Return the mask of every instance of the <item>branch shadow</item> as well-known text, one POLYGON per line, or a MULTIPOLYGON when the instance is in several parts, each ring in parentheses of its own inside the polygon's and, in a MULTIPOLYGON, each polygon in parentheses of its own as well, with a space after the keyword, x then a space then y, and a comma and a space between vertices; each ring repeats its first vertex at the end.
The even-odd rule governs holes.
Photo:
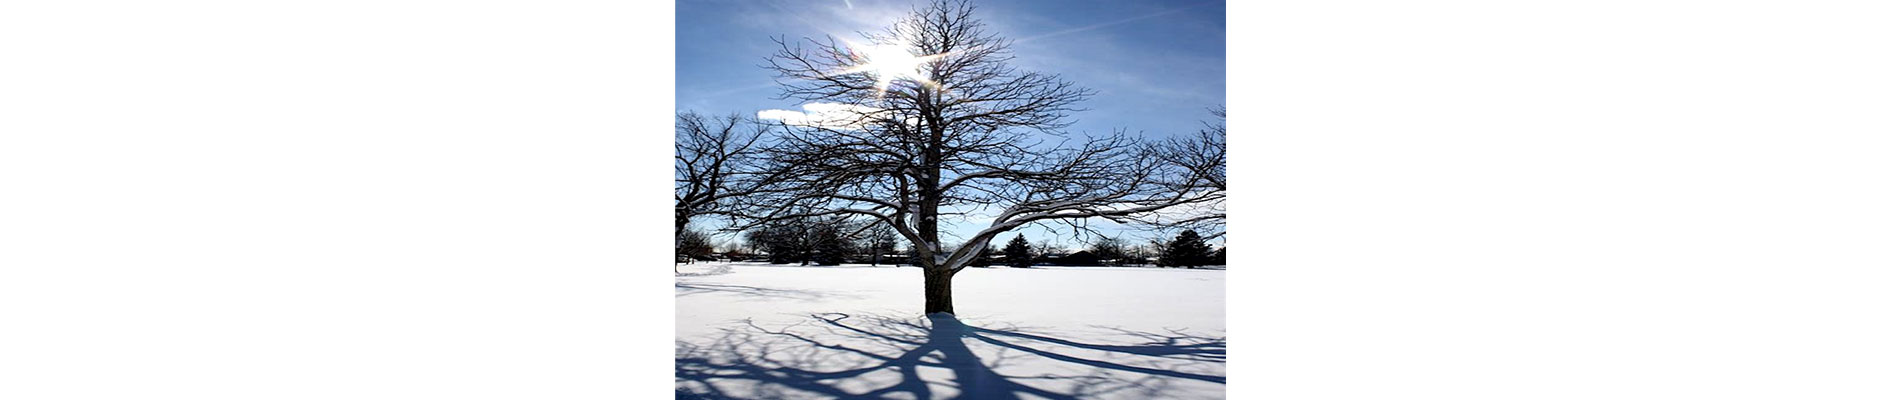
POLYGON ((676 297, 682 297, 692 295, 710 293, 721 293, 738 295, 765 300, 816 300, 824 298, 844 295, 828 292, 809 290, 780 289, 739 285, 683 282, 675 282, 676 292, 676 297))
POLYGON ((1225 381, 1225 338, 1197 336, 1175 331, 1155 333, 1114 329, 1131 342, 1113 344, 1089 343, 1013 327, 976 327, 945 314, 914 318, 828 313, 772 330, 747 320, 740 326, 725 328, 716 340, 703 344, 676 342, 676 399, 872 399, 895 398, 930 399, 1069 399, 1222 397, 1225 381))

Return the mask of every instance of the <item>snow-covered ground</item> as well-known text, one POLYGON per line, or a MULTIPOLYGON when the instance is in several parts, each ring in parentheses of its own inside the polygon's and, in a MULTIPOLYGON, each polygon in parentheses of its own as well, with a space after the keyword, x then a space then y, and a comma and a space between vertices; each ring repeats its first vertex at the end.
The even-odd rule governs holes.
POLYGON ((965 269, 954 278, 956 317, 923 317, 922 272, 912 267, 866 266, 802 267, 782 265, 710 263, 681 266, 676 283, 676 393, 681 398, 728 399, 814 399, 847 397, 886 399, 1223 399, 1225 379, 1224 271, 1147 268, 1060 267, 965 269))

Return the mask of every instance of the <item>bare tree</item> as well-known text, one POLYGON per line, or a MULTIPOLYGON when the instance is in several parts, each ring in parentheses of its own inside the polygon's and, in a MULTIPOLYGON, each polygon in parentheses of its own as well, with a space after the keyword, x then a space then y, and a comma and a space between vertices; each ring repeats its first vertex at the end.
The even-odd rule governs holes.
POLYGON ((1174 206, 1219 201, 1225 192, 1202 190, 1187 180, 1193 174, 1166 160, 1159 147, 1116 132, 1102 137, 1075 136, 1062 131, 1071 122, 1066 119, 1091 92, 1053 75, 1018 70, 1010 65, 1009 42, 986 30, 967 1, 938 0, 881 31, 863 34, 861 43, 832 37, 794 42, 779 40, 781 50, 767 60, 779 75, 784 98, 826 105, 827 112, 784 123, 789 128, 774 152, 774 163, 788 174, 783 186, 798 189, 760 197, 758 216, 784 218, 810 214, 848 214, 868 216, 889 225, 917 249, 925 277, 925 313, 954 313, 951 278, 974 260, 996 235, 1031 223, 1078 221, 1091 218, 1131 221, 1174 206), (939 219, 943 217, 990 220, 988 225, 954 248, 944 246, 939 219))
MULTIPOLYGON (((1180 175, 1170 181, 1183 186, 1178 190, 1225 192, 1226 142, 1225 107, 1210 110, 1217 120, 1213 122, 1203 122, 1203 128, 1189 135, 1173 137, 1152 145, 1157 153, 1180 175)), ((1158 233, 1185 230, 1208 232, 1205 238, 1219 238, 1226 234, 1225 199, 1170 210, 1164 213, 1155 213, 1133 220, 1135 226, 1142 226, 1158 233)))
POLYGON ((712 117, 684 111, 676 116, 675 161, 675 250, 679 252, 689 224, 695 217, 710 215, 736 215, 733 211, 739 198, 760 192, 776 181, 773 175, 761 169, 764 165, 760 156, 769 126, 745 118, 736 114, 723 117, 712 117))

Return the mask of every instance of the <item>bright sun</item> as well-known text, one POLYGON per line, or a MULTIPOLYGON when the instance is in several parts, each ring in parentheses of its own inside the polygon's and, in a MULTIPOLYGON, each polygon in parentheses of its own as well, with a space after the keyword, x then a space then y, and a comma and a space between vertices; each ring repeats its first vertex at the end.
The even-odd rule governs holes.
POLYGON ((916 56, 903 46, 887 45, 878 45, 855 49, 864 60, 862 64, 844 71, 842 73, 869 73, 877 78, 876 87, 880 94, 889 88, 892 83, 899 79, 908 79, 919 83, 932 84, 922 69, 923 64, 942 55, 916 56))

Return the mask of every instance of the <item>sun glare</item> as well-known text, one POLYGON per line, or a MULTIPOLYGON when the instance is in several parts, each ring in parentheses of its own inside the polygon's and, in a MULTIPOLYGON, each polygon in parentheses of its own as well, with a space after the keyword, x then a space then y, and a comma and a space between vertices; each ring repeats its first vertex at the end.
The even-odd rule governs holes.
POLYGON ((864 62, 845 71, 843 73, 868 73, 877 79, 876 87, 880 95, 889 88, 891 84, 900 79, 906 79, 925 84, 933 84, 923 70, 923 64, 941 56, 942 55, 920 56, 914 55, 906 47, 893 45, 877 45, 853 49, 864 62))

